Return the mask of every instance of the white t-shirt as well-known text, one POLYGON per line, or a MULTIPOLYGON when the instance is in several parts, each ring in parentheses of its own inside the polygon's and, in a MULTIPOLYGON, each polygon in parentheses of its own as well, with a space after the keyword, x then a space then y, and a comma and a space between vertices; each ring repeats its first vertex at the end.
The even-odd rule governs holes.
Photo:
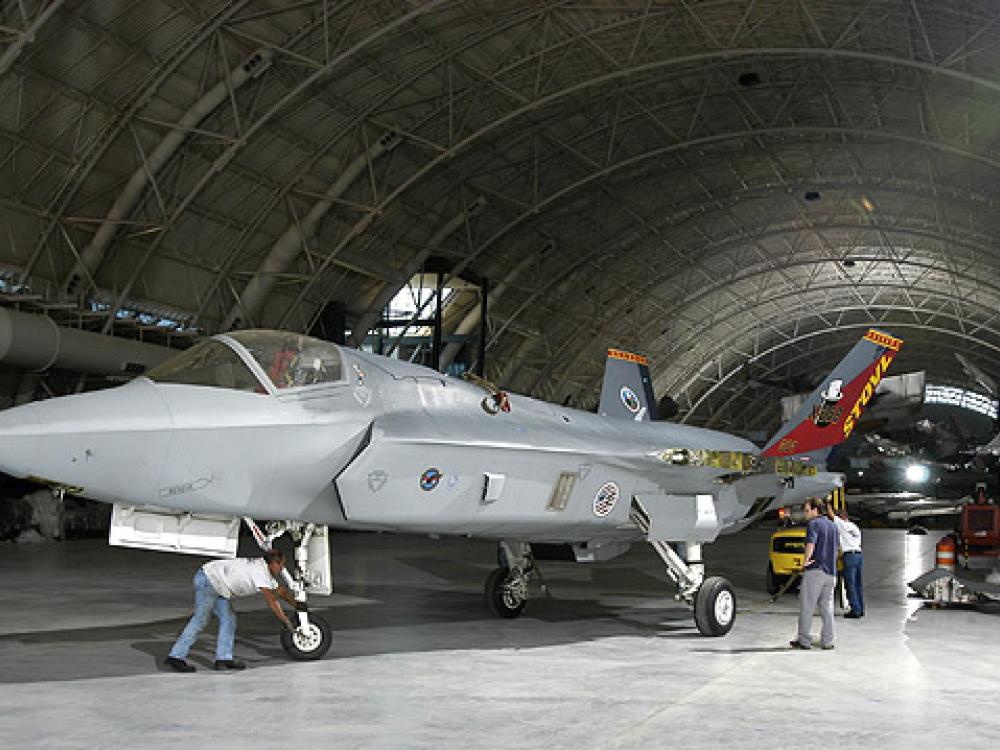
POLYGON ((850 520, 845 520, 839 517, 834 518, 839 534, 839 540, 841 551, 846 552, 861 551, 861 532, 858 526, 850 520))
POLYGON ((204 564, 203 569, 208 579, 219 595, 228 598, 252 595, 259 592, 260 588, 277 589, 279 585, 271 575, 264 558, 237 558, 229 560, 217 560, 204 564))

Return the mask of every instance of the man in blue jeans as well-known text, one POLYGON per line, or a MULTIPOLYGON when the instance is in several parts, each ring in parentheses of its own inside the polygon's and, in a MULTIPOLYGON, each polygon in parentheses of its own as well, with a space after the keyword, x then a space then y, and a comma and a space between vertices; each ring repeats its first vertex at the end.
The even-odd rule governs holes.
POLYGON ((800 612, 797 638, 789 642, 792 648, 807 650, 812 648, 811 624, 814 611, 818 604, 822 621, 821 644, 824 650, 834 649, 834 627, 833 598, 836 579, 836 569, 839 537, 836 525, 825 515, 827 503, 817 498, 808 498, 803 505, 808 519, 803 567, 802 582, 800 586, 800 612))
POLYGON ((856 619, 864 616, 863 583, 863 556, 861 544, 861 532, 858 526, 849 519, 846 507, 840 510, 839 516, 833 519, 838 529, 840 548, 843 554, 844 566, 843 574, 850 610, 844 617, 850 619, 856 619))
POLYGON ((265 598, 272 611, 288 629, 295 628, 278 603, 277 596, 282 598, 296 608, 300 606, 287 588, 278 584, 275 579, 281 572, 285 563, 285 555, 279 551, 271 550, 262 558, 238 558, 230 560, 218 560, 207 563, 200 568, 193 578, 195 599, 194 613, 165 660, 165 664, 180 672, 192 673, 197 669, 185 661, 199 634, 208 624, 210 614, 214 612, 219 622, 214 668, 218 670, 232 669, 245 670, 246 664, 233 658, 236 618, 230 603, 231 597, 251 595, 260 592, 265 598))

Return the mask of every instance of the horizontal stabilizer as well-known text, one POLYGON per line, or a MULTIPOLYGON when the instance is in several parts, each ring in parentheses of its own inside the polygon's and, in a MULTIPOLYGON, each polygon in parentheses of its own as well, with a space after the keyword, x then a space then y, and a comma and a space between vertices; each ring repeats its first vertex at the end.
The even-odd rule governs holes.
POLYGON ((646 357, 616 349, 609 349, 606 362, 605 373, 598 413, 603 416, 639 421, 650 421, 656 418, 652 386, 646 357))
POLYGON ((902 340, 870 328, 864 336, 804 402, 793 418, 785 424, 763 449, 763 456, 784 457, 827 451, 849 437, 892 361, 902 346, 902 340))

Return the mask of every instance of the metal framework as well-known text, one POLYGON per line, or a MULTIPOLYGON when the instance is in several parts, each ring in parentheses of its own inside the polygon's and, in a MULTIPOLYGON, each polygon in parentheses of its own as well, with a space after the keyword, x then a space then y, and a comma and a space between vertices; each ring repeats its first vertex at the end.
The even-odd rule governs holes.
MULTIPOLYGON (((484 3, 450 1, 104 0, 100 3, 0 0, 0 302, 46 313, 66 323, 126 336, 198 335, 248 324, 308 330, 329 301, 344 305, 356 339, 430 252, 491 283, 487 376, 514 390, 587 407, 596 397, 606 346, 635 347, 652 355, 657 390, 675 397, 685 421, 747 431, 772 428, 778 411, 759 409, 770 382, 820 375, 861 327, 881 325, 908 339, 897 368, 929 368, 938 382, 965 383, 951 351, 969 352, 985 370, 1000 371, 1000 149, 994 136, 1000 108, 1000 11, 992 0, 625 0, 500 0, 484 3)), ((477 323, 472 313, 454 325, 465 333, 477 323)))

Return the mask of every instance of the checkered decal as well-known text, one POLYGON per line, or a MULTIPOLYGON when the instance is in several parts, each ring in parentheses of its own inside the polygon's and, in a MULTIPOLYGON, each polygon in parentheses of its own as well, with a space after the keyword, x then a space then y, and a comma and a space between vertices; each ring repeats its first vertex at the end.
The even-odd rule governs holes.
POLYGON ((619 498, 620 493, 618 485, 613 482, 607 482, 598 491, 594 499, 593 506, 593 511, 596 517, 605 517, 613 510, 619 498))

